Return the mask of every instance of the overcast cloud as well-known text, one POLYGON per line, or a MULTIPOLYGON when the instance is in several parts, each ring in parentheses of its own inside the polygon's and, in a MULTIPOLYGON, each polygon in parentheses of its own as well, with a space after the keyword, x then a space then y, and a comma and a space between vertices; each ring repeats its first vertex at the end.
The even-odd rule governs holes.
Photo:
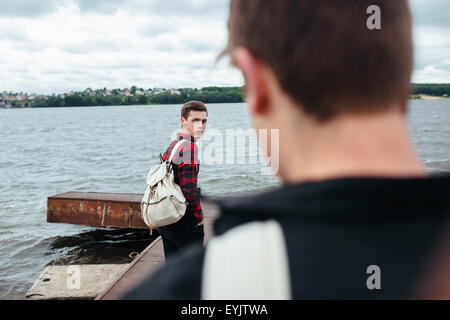
MULTIPOLYGON (((47 94, 83 90, 88 87, 95 89, 106 87, 111 89, 129 87, 133 85, 144 88, 163 87, 170 88, 211 86, 239 86, 244 83, 239 72, 230 66, 227 59, 222 60, 218 65, 214 65, 215 58, 225 45, 227 37, 226 23, 228 12, 228 0, 4 0, 0 0, 0 90, 47 94)), ((413 77, 413 82, 450 82, 450 13, 447 0, 411 0, 414 19, 414 37, 416 49, 416 65, 413 77)))

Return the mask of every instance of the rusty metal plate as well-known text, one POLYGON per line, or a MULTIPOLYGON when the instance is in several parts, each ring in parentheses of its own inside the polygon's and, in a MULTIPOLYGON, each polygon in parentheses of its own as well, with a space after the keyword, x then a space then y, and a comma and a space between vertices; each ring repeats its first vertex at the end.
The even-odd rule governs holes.
POLYGON ((62 194, 48 197, 47 210, 47 222, 56 223, 64 223, 103 227, 133 228, 144 229, 148 228, 142 220, 140 212, 140 202, 142 198, 143 194, 126 194, 94 193, 70 192, 62 194))

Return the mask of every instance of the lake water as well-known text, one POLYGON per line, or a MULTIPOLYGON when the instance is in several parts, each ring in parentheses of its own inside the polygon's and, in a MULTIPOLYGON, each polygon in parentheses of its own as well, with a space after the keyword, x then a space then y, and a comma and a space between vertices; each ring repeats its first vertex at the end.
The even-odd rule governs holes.
MULTIPOLYGON (((46 205, 48 196, 69 191, 133 193, 143 193, 145 186, 145 178, 149 168, 158 162, 158 153, 163 152, 171 140, 171 136, 179 126, 180 105, 158 106, 126 106, 46 109, 0 109, 0 182, 0 299, 22 299, 45 266, 51 264, 126 263, 132 261, 127 255, 133 251, 142 251, 151 241, 147 231, 139 231, 89 227, 46 223, 46 205)), ((433 173, 450 173, 450 99, 442 100, 415 100, 410 102, 411 107, 408 119, 413 139, 428 170, 433 173)), ((260 174, 266 165, 258 162, 250 164, 250 155, 243 164, 239 164, 238 155, 241 150, 237 145, 234 163, 201 164, 199 183, 204 195, 221 195, 251 191, 277 186, 279 182, 275 176, 260 174)), ((250 122, 245 104, 209 104, 208 132, 225 134, 229 130, 250 128, 250 122)), ((220 163, 220 154, 213 153, 220 163)), ((202 150, 207 151, 206 141, 202 150)))

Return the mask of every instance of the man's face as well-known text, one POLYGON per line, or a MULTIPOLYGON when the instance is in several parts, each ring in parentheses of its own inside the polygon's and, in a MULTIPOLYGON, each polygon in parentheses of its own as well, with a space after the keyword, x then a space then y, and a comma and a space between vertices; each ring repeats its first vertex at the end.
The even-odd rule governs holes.
POLYGON ((197 111, 191 110, 189 113, 188 118, 181 117, 182 127, 184 129, 188 132, 192 138, 197 139, 201 137, 206 127, 207 119, 207 112, 205 111, 197 111))

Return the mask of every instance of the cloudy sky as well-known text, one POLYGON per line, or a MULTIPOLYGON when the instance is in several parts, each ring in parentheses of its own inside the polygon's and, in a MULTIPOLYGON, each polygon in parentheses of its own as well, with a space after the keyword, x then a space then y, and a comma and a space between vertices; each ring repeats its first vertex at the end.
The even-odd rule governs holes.
MULTIPOLYGON (((106 87, 110 89, 136 86, 146 88, 160 87, 171 88, 187 87, 198 88, 211 85, 228 86, 243 85, 243 79, 239 72, 231 67, 227 58, 215 65, 215 58, 226 43, 227 33, 226 27, 228 0, 0 0, 0 90, 47 94, 83 90, 88 87, 95 89, 106 87)), ((411 5, 414 17, 414 37, 416 49, 416 63, 413 82, 450 82, 450 13, 447 0, 411 0, 411 5)))

